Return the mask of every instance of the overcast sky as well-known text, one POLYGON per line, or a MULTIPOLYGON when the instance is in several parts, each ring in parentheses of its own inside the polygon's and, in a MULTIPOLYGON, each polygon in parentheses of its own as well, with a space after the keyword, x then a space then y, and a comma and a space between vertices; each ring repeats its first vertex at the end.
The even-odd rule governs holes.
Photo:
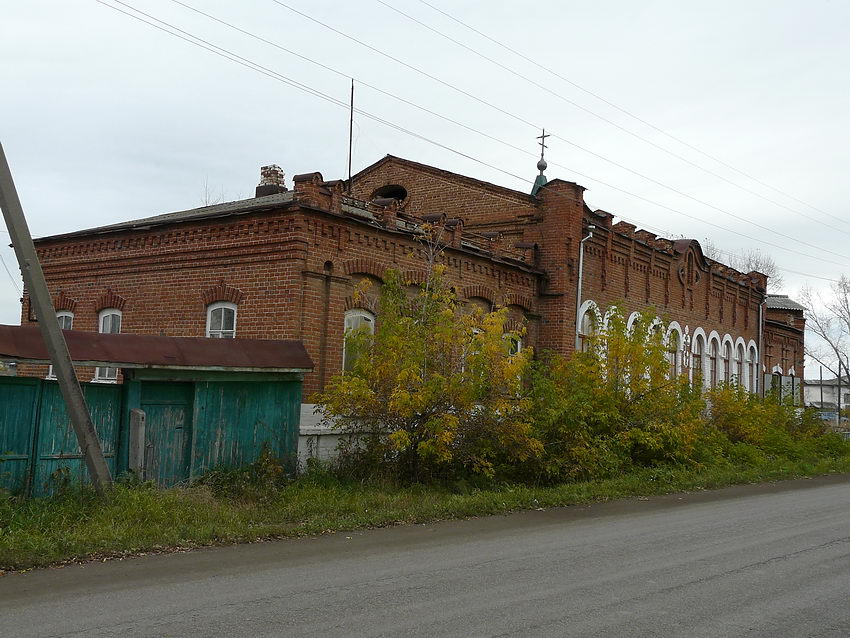
MULTIPOLYGON (((212 21, 170 0, 133 0, 132 6, 338 100, 348 102, 349 75, 499 139, 500 143, 359 85, 357 107, 438 143, 441 147, 358 115, 355 128, 354 171, 389 153, 528 191, 536 173, 534 155, 539 126, 550 131, 547 174, 587 186, 586 201, 652 230, 712 241, 723 249, 761 248, 783 268, 831 279, 850 272, 850 158, 849 3, 844 1, 746 1, 701 3, 680 1, 518 2, 427 0, 434 6, 641 119, 773 187, 764 186, 678 142, 484 38, 418 0, 280 1, 446 83, 442 84, 319 25, 271 0, 184 0, 188 4, 340 72, 336 74, 212 21), (402 11, 516 72, 508 72, 385 6, 402 11), (651 182, 610 162, 652 178, 651 182)), ((205 187, 226 200, 252 196, 261 164, 278 163, 290 176, 317 169, 328 179, 346 177, 348 115, 345 109, 196 47, 91 0, 5 2, 0 27, 0 135, 34 236, 52 234, 202 205, 205 187)), ((3 232, 1 254, 15 281, 0 269, 0 323, 19 323, 19 276, 7 236, 3 232)), ((805 284, 823 288, 828 282, 785 272, 786 291, 794 294, 805 284)))

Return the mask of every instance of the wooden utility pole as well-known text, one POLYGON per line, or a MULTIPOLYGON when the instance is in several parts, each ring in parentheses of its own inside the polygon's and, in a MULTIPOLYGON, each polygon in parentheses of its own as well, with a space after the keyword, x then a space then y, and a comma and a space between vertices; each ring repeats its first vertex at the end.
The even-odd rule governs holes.
POLYGON ((56 318, 56 314, 36 251, 3 149, 0 143, 0 203, 7 228, 10 234, 23 279, 35 309, 37 321, 65 402, 67 410, 93 485, 100 494, 104 485, 111 482, 111 477, 78 380, 76 376, 64 336, 56 318))

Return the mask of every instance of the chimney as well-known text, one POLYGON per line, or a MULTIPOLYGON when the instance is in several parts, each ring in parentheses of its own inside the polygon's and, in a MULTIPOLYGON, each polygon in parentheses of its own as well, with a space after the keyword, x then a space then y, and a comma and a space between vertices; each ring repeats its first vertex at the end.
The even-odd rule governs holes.
POLYGON ((272 164, 273 165, 264 166, 260 168, 261 177, 260 184, 257 186, 255 196, 260 197, 287 192, 284 181, 285 176, 284 172, 278 165, 272 164))

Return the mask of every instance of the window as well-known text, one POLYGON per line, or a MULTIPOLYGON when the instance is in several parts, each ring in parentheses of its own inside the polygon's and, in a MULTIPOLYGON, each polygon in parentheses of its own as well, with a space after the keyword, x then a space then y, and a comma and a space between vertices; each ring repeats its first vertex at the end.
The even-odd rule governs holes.
POLYGON ((703 366, 704 344, 704 337, 701 335, 696 335, 694 338, 693 354, 692 361, 692 382, 695 383, 702 379, 704 370, 703 366))
POLYGON ((236 315, 237 309, 236 305, 230 302, 216 302, 208 306, 207 311, 207 321, 206 336, 212 338, 226 338, 231 339, 235 338, 236 328, 236 315))
POLYGON ((758 356, 756 347, 752 346, 749 348, 748 359, 748 388, 751 393, 757 393, 759 388, 758 379, 758 356))
POLYGON ((511 333, 503 334, 503 338, 508 342, 509 354, 511 356, 518 354, 522 349, 522 339, 518 336, 511 333))
POLYGON ((674 329, 668 334, 667 343, 667 349, 669 365, 669 377, 672 379, 678 376, 680 369, 680 361, 681 339, 679 332, 674 329))
POLYGON ((379 188, 373 192, 372 197, 373 200, 383 198, 395 199, 402 203, 407 197, 407 191, 403 186, 395 184, 390 184, 379 188))
POLYGON ((597 310, 595 305, 589 305, 582 314, 579 326, 578 346, 580 351, 586 352, 589 348, 592 336, 596 333, 599 320, 597 310))
POLYGON ((58 311, 57 314, 57 318, 59 325, 62 330, 71 330, 73 326, 74 313, 68 311, 58 311))
POLYGON ((716 340, 711 340, 709 347, 709 383, 712 388, 716 387, 718 374, 718 344, 716 340))
MULTIPOLYGON (((65 330, 71 330, 73 326, 74 313, 67 311, 58 311, 56 314, 60 329, 65 330)), ((56 379, 52 365, 50 365, 46 378, 49 379, 56 379)))
POLYGON ((353 309, 345 312, 344 327, 343 366, 343 370, 348 371, 352 370, 357 358, 357 353, 352 350, 349 341, 349 335, 354 332, 359 331, 365 332, 370 335, 374 334, 375 326, 375 315, 368 311, 363 309, 353 309))
POLYGON ((732 343, 726 342, 723 346, 722 354, 723 362, 722 360, 723 368, 723 381, 730 384, 732 380, 732 343))
MULTIPOLYGON (((103 334, 118 334, 121 332, 122 312, 115 308, 108 308, 100 311, 98 318, 98 322, 99 332, 103 334)), ((95 371, 95 381, 110 382, 117 382, 117 368, 111 367, 98 367, 95 371)))
POLYGON ((743 344, 738 344, 736 351, 736 358, 735 367, 736 383, 745 387, 744 364, 745 355, 743 344))

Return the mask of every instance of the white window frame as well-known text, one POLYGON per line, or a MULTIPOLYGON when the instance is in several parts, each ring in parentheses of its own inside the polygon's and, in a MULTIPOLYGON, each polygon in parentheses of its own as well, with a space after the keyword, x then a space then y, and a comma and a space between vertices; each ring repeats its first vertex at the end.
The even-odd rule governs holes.
POLYGON ((229 302, 215 302, 207 306, 206 323, 205 335, 209 338, 235 338, 237 330, 238 309, 236 304, 229 302), (219 330, 211 330, 213 312, 218 309, 233 310, 233 330, 227 330, 221 329, 219 330), (228 332, 228 336, 224 335, 228 332))
POLYGON ((366 320, 370 334, 374 335, 376 318, 375 314, 365 309, 360 308, 356 308, 344 312, 343 333, 342 370, 347 371, 348 357, 346 342, 346 337, 350 330, 358 329, 364 325, 361 321, 359 325, 355 325, 353 320, 357 318, 366 320))
POLYGON ((590 338, 597 334, 602 323, 602 317, 598 306, 593 300, 588 300, 583 303, 579 313, 579 322, 577 330, 576 350, 584 352, 588 350, 590 338))
POLYGON ((65 330, 73 329, 73 325, 75 314, 70 311, 64 310, 56 312, 57 320, 62 320, 60 319, 66 318, 70 319, 70 325, 66 328, 62 327, 62 321, 59 321, 60 327, 65 330))
POLYGON ((677 378, 682 372, 684 340, 681 328, 678 323, 674 322, 668 326, 664 343, 667 354, 668 368, 671 378, 677 378), (676 344, 675 349, 671 349, 671 340, 675 334, 676 344))
POLYGON ((707 342, 706 337, 702 331, 699 329, 694 331, 691 342, 691 363, 689 373, 689 378, 692 384, 696 382, 696 377, 701 375, 702 383, 702 387, 705 387, 706 375, 707 342), (697 357, 700 358, 697 365, 697 357))
POLYGON ((735 344, 735 369, 734 376, 738 385, 744 389, 748 389, 747 375, 748 371, 747 364, 746 348, 745 344, 738 342, 740 343, 735 344))
MULTIPOLYGON (((66 310, 56 311, 57 320, 62 330, 69 330, 73 329, 74 313, 66 310), (62 326, 62 319, 70 319, 70 325, 66 328, 62 326)), ((45 379, 50 380, 55 380, 56 378, 54 371, 53 365, 50 365, 45 379)))
POLYGON ((735 372, 733 368, 734 356, 734 343, 729 339, 724 338, 721 344, 722 379, 718 380, 727 384, 731 383, 735 372))
MULTIPOLYGON (((98 333, 105 334, 104 329, 104 321, 106 317, 114 315, 118 316, 118 332, 110 332, 110 334, 120 334, 123 326, 123 312, 117 308, 111 307, 100 310, 98 314, 98 333)), ((111 367, 96 367, 93 382, 106 383, 117 383, 118 368, 109 366, 111 367)))
POLYGON ((518 354, 522 351, 523 345, 523 341, 521 337, 516 335, 512 333, 506 333, 502 335, 503 339, 508 342, 509 356, 514 356, 518 354))
POLYGON ((759 352, 757 347, 754 342, 751 341, 747 346, 747 373, 749 381, 749 385, 748 390, 754 394, 758 394, 760 385, 759 352))

